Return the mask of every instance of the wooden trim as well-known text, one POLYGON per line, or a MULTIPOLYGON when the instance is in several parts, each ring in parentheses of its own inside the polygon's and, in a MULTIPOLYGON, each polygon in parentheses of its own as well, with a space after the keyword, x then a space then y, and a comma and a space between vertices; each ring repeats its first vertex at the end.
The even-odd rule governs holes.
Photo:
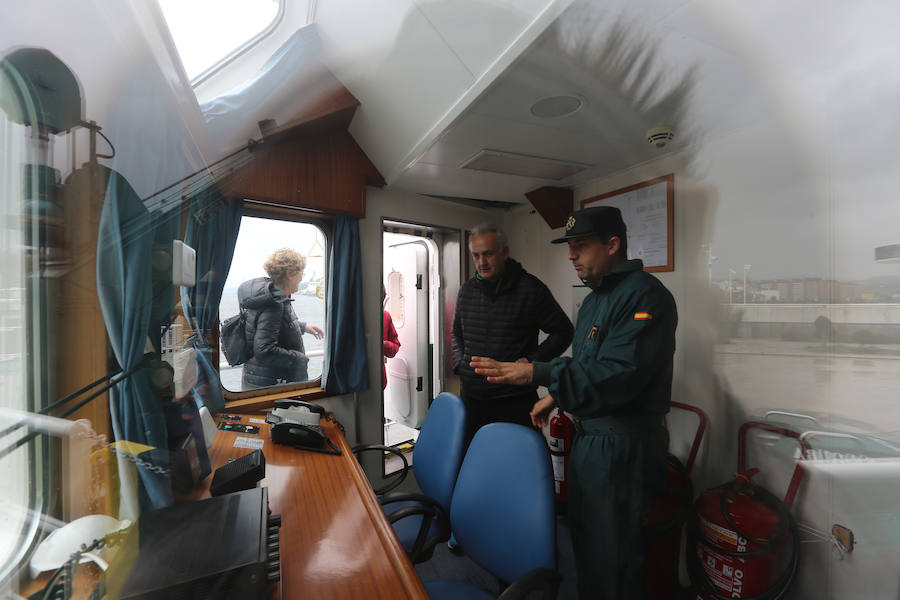
POLYGON ((248 216, 262 218, 270 218, 289 221, 304 222, 315 220, 326 222, 332 222, 336 216, 334 215, 313 209, 307 208, 273 204, 264 200, 258 200, 252 197, 244 198, 245 202, 243 216, 248 216))
MULTIPOLYGON (((358 491, 391 565, 395 566, 395 572, 404 589, 411 598, 421 595, 424 590, 422 582, 416 575, 414 570, 401 568, 409 559, 398 543, 396 536, 391 526, 385 517, 384 510, 378 501, 371 486, 358 461, 354 460, 354 467, 351 471, 353 481, 358 491)), ((338 445, 342 452, 353 454, 344 436, 339 436, 338 445)))
POLYGON ((666 183, 666 200, 667 204, 666 211, 667 261, 665 265, 647 267, 643 269, 648 272, 663 272, 675 270, 674 257, 674 173, 665 175, 582 200, 580 204, 582 209, 600 201, 661 183, 666 183))
MULTIPOLYGON (((307 401, 312 401, 332 396, 332 395, 319 386, 288 390, 283 390, 273 393, 250 397, 242 397, 232 400, 226 401, 226 410, 230 412, 263 412, 268 409, 271 409, 275 400, 286 398, 298 398, 307 401)), ((232 394, 226 390, 226 394, 232 394)))
POLYGON ((563 227, 574 206, 574 194, 571 189, 547 186, 543 186, 524 194, 552 230, 563 227))

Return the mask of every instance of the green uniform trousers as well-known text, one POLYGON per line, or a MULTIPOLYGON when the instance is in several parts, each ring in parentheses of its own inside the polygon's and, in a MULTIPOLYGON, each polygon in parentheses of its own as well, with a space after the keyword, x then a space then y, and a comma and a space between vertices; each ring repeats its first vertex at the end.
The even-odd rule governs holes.
POLYGON ((569 513, 578 582, 579 599, 584 600, 636 600, 644 598, 644 523, 649 500, 664 488, 668 435, 660 415, 651 417, 610 417, 578 421, 570 459, 569 513))

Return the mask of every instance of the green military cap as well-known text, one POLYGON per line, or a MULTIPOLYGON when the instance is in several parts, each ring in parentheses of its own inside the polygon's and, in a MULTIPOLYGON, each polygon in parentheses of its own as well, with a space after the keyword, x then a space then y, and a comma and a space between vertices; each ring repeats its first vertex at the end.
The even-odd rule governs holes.
POLYGON ((551 241, 555 244, 566 242, 571 239, 596 235, 609 237, 614 236, 624 237, 626 233, 626 227, 619 209, 612 206, 597 206, 575 211, 569 216, 566 225, 566 232, 564 236, 551 241))

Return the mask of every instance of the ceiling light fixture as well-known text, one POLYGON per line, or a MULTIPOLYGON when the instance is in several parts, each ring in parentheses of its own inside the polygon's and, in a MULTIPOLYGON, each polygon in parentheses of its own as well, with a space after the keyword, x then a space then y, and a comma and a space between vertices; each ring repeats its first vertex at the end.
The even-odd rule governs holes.
POLYGON ((554 118, 558 118, 571 115, 579 111, 585 103, 584 99, 578 96, 570 95, 558 95, 544 98, 536 102, 531 106, 530 111, 535 117, 549 119, 554 118))

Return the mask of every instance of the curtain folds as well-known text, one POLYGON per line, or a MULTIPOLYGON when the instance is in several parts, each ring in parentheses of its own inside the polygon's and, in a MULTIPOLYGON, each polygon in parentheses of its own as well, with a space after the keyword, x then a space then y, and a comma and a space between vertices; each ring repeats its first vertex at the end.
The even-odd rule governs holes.
MULTIPOLYGON (((152 310, 152 264, 153 234, 151 216, 127 180, 115 171, 109 169, 107 189, 98 232, 97 267, 98 295, 110 343, 121 368, 127 371, 143 361, 152 310)), ((110 412, 115 439, 160 448, 168 448, 166 421, 159 398, 152 388, 146 370, 139 370, 110 390, 110 412)), ((140 508, 158 508, 172 504, 171 489, 167 481, 139 465, 137 471, 149 506, 140 508)), ((133 504, 133 496, 127 492, 126 474, 130 469, 119 454, 119 475, 123 485, 120 491, 120 518, 135 517, 139 508, 133 504)))
POLYGON ((324 389, 329 393, 340 394, 368 389, 369 385, 366 340, 363 313, 361 250, 360 243, 358 218, 344 216, 335 217, 329 269, 329 292, 327 300, 327 337, 329 341, 323 372, 324 389))
POLYGON ((243 213, 243 200, 225 199, 215 188, 209 187, 192 198, 184 243, 196 250, 197 282, 193 288, 181 288, 182 308, 192 328, 201 337, 194 346, 204 360, 200 361, 201 378, 205 377, 209 381, 195 390, 195 397, 213 413, 224 410, 224 399, 218 377, 212 366, 212 354, 209 342, 211 334, 218 325, 218 310, 226 279, 230 268, 243 213))

